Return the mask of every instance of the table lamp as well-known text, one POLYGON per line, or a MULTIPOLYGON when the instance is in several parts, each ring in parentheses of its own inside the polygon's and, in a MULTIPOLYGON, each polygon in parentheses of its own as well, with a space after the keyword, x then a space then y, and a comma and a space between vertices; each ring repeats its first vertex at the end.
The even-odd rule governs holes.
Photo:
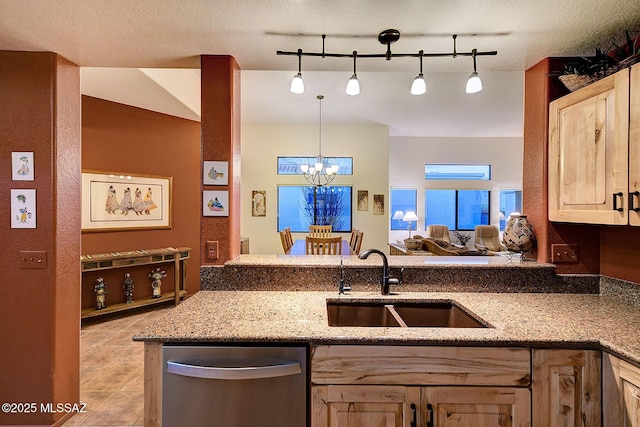
POLYGON ((407 228, 409 232, 409 239, 411 239, 411 230, 412 230, 411 226, 411 222, 416 221, 416 223, 419 219, 415 212, 411 211, 407 211, 407 213, 403 216, 402 220, 406 222, 408 222, 408 224, 407 228))

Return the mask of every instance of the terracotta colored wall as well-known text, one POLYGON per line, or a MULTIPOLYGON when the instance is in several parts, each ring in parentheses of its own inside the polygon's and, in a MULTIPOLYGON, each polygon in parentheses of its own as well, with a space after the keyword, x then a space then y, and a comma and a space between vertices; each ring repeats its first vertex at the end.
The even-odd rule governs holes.
MULTIPOLYGON (((17 52, 0 52, 0 194, 4 195, 0 208, 0 224, 4 255, 0 259, 0 293, 0 402, 73 403, 79 401, 79 344, 80 322, 79 313, 80 198, 80 87, 79 68, 53 53, 17 52), (37 189, 37 229, 10 229, 10 192, 11 188, 37 189), (11 181, 11 151, 33 151, 35 177, 33 181, 11 181), (46 251, 46 269, 20 269, 22 250, 46 251)), ((22 414, 0 413, 0 425, 51 425, 63 419, 63 414, 41 413, 38 405, 36 413, 22 414)))
POLYGON ((540 262, 551 262, 551 245, 555 243, 579 244, 579 263, 559 264, 557 272, 562 273, 590 273, 597 274, 600 270, 600 227, 587 225, 552 223, 548 221, 547 199, 548 195, 548 153, 547 149, 548 133, 548 103, 568 92, 557 79, 548 75, 553 72, 562 69, 565 58, 547 58, 525 72, 524 140, 523 195, 523 211, 531 222, 538 241, 537 257, 540 262))
POLYGON ((230 56, 203 55, 201 59, 202 137, 202 155, 204 161, 229 161, 229 186, 207 186, 202 189, 207 190, 229 191, 229 217, 203 217, 201 228, 201 264, 221 264, 240 255, 240 197, 240 70, 234 58, 230 56), (208 240, 219 241, 219 260, 206 259, 206 244, 208 240))
MULTIPOLYGON (((82 96, 82 169, 135 173, 173 177, 172 196, 172 228, 168 230, 155 230, 82 233, 82 252, 87 254, 153 248, 187 246, 193 249, 191 257, 187 262, 187 291, 191 295, 199 290, 200 228, 201 207, 200 202, 201 165, 200 156, 200 123, 150 111, 90 97, 82 96)), ((102 275, 108 283, 109 294, 107 304, 114 302, 123 297, 121 293, 123 271, 116 270, 102 275)), ((146 276, 150 270, 149 266, 133 269, 135 285, 134 298, 151 295, 150 281, 146 276)), ((93 300, 92 289, 83 291, 83 308, 93 300)), ((173 271, 170 264, 162 264, 170 279, 173 271)), ((93 277, 88 274, 84 278, 86 288, 93 277)))

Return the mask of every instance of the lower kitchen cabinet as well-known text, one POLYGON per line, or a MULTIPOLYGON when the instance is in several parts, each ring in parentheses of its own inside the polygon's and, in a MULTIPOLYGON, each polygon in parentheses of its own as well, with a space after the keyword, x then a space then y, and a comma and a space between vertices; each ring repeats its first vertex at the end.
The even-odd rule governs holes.
POLYGON ((529 349, 516 348, 432 347, 402 346, 318 346, 313 348, 311 361, 312 427, 397 427, 484 426, 523 427, 531 425, 531 407, 530 376, 531 354, 529 349))
POLYGON ((601 352, 594 350, 571 350, 533 349, 532 395, 532 425, 553 427, 558 426, 601 426, 601 352))
POLYGON ((463 426, 485 426, 518 427, 531 426, 531 394, 529 388, 501 387, 427 387, 422 389, 422 395, 420 411, 424 425, 436 427, 463 426))
POLYGON ((459 426, 486 426, 519 427, 530 426, 531 402, 529 389, 510 387, 419 387, 388 385, 376 386, 372 385, 332 386, 314 386, 312 390, 312 427, 407 427, 425 426, 434 427, 459 426))
POLYGON ((378 386, 369 385, 361 386, 316 386, 312 387, 312 427, 393 427, 408 427, 417 426, 418 416, 417 410, 420 403, 420 389, 416 387, 409 387, 388 385, 378 386))
POLYGON ((603 427, 640 427, 640 368, 639 368, 609 354, 605 353, 603 357, 603 427))

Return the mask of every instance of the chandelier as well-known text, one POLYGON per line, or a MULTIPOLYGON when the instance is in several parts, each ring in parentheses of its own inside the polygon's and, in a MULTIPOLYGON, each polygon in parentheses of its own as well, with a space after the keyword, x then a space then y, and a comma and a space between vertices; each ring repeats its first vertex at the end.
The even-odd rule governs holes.
POLYGON ((322 143, 322 99, 324 99, 324 95, 318 95, 317 98, 319 101, 319 151, 314 165, 308 165, 304 164, 300 166, 301 171, 306 181, 315 186, 319 187, 330 184, 334 179, 339 168, 339 165, 329 165, 325 160, 321 153, 322 143))
POLYGON ((291 81, 290 90, 294 95, 304 93, 304 83, 301 70, 301 60, 302 56, 341 58, 353 58, 353 73, 349 79, 346 88, 346 95, 357 95, 361 92, 356 70, 356 63, 358 58, 383 58, 390 60, 395 57, 414 57, 419 58, 420 69, 418 74, 412 82, 410 92, 414 95, 420 95, 426 93, 426 84, 422 69, 422 61, 424 57, 444 57, 471 56, 473 60, 473 71, 469 77, 466 86, 466 93, 475 93, 482 90, 482 83, 478 74, 476 64, 476 56, 497 55, 497 51, 478 52, 476 48, 469 52, 457 52, 456 45, 457 34, 453 34, 453 52, 428 53, 421 50, 416 53, 392 53, 391 44, 397 42, 400 37, 400 31, 393 29, 387 29, 378 34, 378 40, 381 44, 386 45, 386 52, 374 54, 360 54, 356 51, 349 53, 331 53, 325 52, 325 34, 322 35, 322 52, 304 52, 301 48, 296 51, 276 51, 277 55, 293 55, 298 56, 298 72, 291 81))

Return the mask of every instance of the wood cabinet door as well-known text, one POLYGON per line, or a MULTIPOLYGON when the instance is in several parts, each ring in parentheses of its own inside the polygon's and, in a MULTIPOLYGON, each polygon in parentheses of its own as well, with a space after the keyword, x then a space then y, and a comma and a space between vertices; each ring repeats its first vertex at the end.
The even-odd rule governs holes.
POLYGON ((531 395, 529 389, 525 388, 501 387, 428 387, 423 389, 421 408, 421 416, 426 425, 436 427, 482 427, 489 426, 512 427, 531 427, 531 395))
POLYGON ((549 220, 554 221, 605 224, 627 224, 628 178, 629 70, 626 69, 552 102, 549 107, 549 220))
POLYGON ((629 137, 629 220, 630 225, 640 226, 640 63, 631 68, 630 99, 630 114, 629 137))
POLYGON ((533 349, 533 377, 532 392, 533 396, 532 415, 532 422, 533 426, 557 427, 574 426, 599 426, 601 422, 601 352, 593 350, 543 350, 533 349))
POLYGON ((419 403, 420 387, 390 386, 352 386, 344 385, 314 386, 312 390, 312 427, 413 427, 419 424, 417 409, 419 403))
POLYGON ((619 359, 609 354, 605 354, 603 362, 603 427, 640 427, 640 368, 619 359))

